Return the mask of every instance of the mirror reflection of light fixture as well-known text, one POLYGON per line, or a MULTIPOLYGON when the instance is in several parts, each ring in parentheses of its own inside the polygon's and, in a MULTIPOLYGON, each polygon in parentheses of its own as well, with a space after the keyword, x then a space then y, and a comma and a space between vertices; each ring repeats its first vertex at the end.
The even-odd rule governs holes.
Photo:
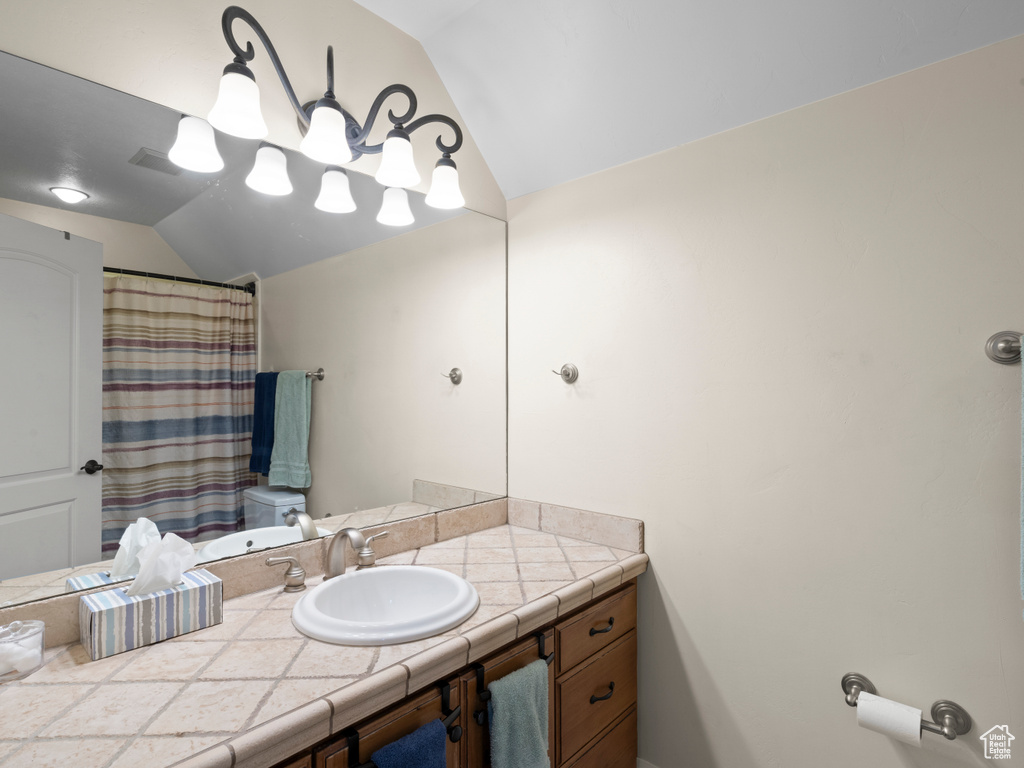
POLYGON ((439 209, 457 209, 465 206, 465 201, 459 186, 458 173, 455 163, 446 155, 437 162, 433 171, 431 185, 425 200, 426 204, 439 209))
POLYGON ((89 195, 81 191, 70 188, 60 187, 52 187, 48 189, 62 201, 69 204, 76 204, 88 198, 89 195))
POLYGON ((319 210, 330 213, 349 213, 355 211, 357 207, 351 193, 348 175, 343 169, 335 167, 328 167, 323 174, 320 193, 313 206, 319 210))
POLYGON ((387 134, 382 150, 382 158, 375 176, 376 181, 386 187, 393 187, 412 188, 420 182, 420 176, 416 167, 413 155, 413 150, 408 133, 398 126, 387 134))
POLYGON ((261 193, 274 196, 281 196, 290 194, 293 190, 287 171, 287 160, 283 151, 278 147, 262 142, 257 151, 254 166, 245 181, 246 185, 252 189, 261 193))
MULTIPOLYGON (((255 58, 255 49, 251 41, 242 47, 232 33, 232 24, 237 19, 247 24, 266 50, 289 100, 305 133, 299 149, 308 157, 328 165, 335 166, 350 162, 365 154, 384 154, 375 178, 386 187, 411 187, 419 184, 420 176, 416 168, 410 136, 416 130, 432 123, 440 123, 451 129, 455 139, 448 145, 439 135, 434 143, 445 161, 461 148, 463 141, 462 129, 452 118, 441 114, 429 114, 416 119, 417 97, 410 87, 401 84, 389 85, 378 94, 361 124, 336 101, 334 94, 333 47, 327 46, 327 89, 318 101, 304 104, 298 99, 276 51, 263 28, 249 12, 237 6, 229 6, 222 15, 222 31, 234 58, 224 69, 216 102, 209 115, 209 122, 214 128, 239 138, 262 139, 269 133, 259 106, 259 89, 247 64, 255 58), (408 100, 408 109, 397 115, 390 109, 386 114, 393 127, 382 144, 368 144, 367 140, 386 100, 397 93, 408 100)), ((437 207, 451 207, 453 175, 447 171, 438 176, 435 169, 434 180, 441 178, 442 189, 429 197, 437 207)), ((458 193, 457 171, 453 183, 458 193)))
POLYGON ((378 223, 390 226, 407 226, 413 224, 415 220, 410 208, 407 190, 401 188, 385 188, 381 209, 376 218, 378 223))
POLYGON ((250 139, 261 139, 267 136, 268 130, 261 113, 258 87, 253 74, 245 65, 245 59, 236 57, 235 61, 225 67, 220 83, 217 99, 208 116, 209 123, 219 130, 239 138, 250 139))
POLYGON ((183 115, 179 122, 175 143, 168 152, 168 159, 184 169, 202 173, 211 173, 224 169, 224 162, 217 149, 213 127, 208 122, 200 118, 183 115))

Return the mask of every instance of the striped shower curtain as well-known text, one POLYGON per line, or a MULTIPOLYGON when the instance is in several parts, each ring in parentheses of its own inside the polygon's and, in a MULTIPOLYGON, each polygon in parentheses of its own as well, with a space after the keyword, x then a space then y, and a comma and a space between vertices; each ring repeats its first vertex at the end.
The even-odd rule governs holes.
POLYGON ((242 514, 242 491, 256 482, 248 471, 256 354, 252 296, 244 291, 123 276, 104 276, 103 395, 103 511, 102 548, 105 557, 113 557, 125 528, 141 516, 151 519, 162 532, 172 532, 195 543, 238 530, 242 514))

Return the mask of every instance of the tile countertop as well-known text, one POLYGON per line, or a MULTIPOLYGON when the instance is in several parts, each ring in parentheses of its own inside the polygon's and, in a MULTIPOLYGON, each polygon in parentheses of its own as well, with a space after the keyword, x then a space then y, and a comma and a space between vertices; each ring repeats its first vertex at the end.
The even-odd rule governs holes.
POLYGON ((225 601, 224 623, 161 643, 93 662, 79 643, 48 650, 45 666, 29 677, 0 687, 0 765, 10 768, 57 766, 72 763, 78 768, 124 768, 141 764, 157 768, 181 763, 196 767, 269 766, 325 738, 569 612, 647 570, 648 556, 527 528, 503 525, 380 559, 379 564, 423 564, 452 571, 472 582, 480 594, 480 607, 471 618, 449 633, 416 642, 382 647, 356 647, 327 644, 304 637, 291 625, 290 610, 300 596, 276 588, 225 601))

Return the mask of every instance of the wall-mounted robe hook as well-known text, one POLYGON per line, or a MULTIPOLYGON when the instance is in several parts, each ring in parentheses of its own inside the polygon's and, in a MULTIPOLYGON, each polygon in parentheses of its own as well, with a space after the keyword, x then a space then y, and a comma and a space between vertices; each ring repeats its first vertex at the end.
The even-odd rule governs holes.
POLYGON ((459 385, 463 379, 463 375, 462 371, 458 368, 454 368, 447 374, 440 374, 444 377, 450 379, 453 385, 459 385))
POLYGON ((571 384, 575 382, 578 378, 579 373, 577 367, 573 364, 566 363, 561 367, 560 371, 552 370, 553 373, 560 376, 565 383, 571 384))
POLYGON ((1021 334, 1011 331, 1003 331, 993 335, 987 340, 985 348, 986 354, 992 361, 1002 364, 1014 364, 1021 361, 1021 334))

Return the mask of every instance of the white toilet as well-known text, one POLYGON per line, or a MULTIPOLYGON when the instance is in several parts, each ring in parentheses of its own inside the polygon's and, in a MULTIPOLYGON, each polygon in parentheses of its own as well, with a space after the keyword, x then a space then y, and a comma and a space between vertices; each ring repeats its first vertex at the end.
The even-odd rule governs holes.
POLYGON ((245 530, 284 525, 284 517, 292 508, 305 512, 305 495, 284 487, 268 486, 255 486, 245 489, 243 495, 244 499, 243 503, 245 530))

